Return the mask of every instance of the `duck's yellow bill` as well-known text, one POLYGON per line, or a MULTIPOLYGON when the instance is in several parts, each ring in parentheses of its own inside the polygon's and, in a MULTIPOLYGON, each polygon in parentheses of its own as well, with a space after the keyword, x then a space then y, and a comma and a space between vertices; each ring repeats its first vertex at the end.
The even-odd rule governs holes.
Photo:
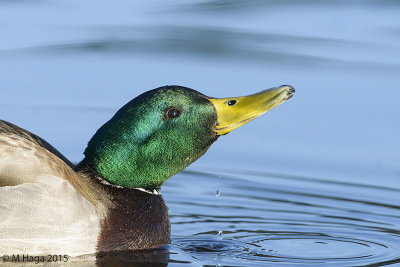
POLYGON ((277 87, 262 91, 258 93, 247 96, 235 97, 221 99, 213 98, 209 99, 214 106, 217 113, 217 117, 218 123, 215 127, 214 131, 219 135, 224 135, 258 117, 268 111, 276 107, 292 97, 292 96, 295 91, 293 87, 286 85, 277 87))

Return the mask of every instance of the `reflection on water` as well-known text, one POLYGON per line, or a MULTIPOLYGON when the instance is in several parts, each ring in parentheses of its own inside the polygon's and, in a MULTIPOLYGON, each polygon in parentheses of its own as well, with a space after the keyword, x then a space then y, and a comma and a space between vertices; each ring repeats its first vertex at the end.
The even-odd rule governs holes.
POLYGON ((212 264, 257 266, 272 262, 285 264, 294 263, 340 266, 359 266, 390 262, 400 262, 400 245, 398 241, 400 236, 400 221, 399 190, 388 188, 363 187, 356 184, 338 183, 334 181, 308 179, 303 177, 285 176, 291 180, 286 180, 273 175, 226 173, 221 172, 211 173, 185 172, 175 178, 174 183, 191 184, 200 180, 206 185, 203 194, 198 195, 193 199, 193 189, 188 185, 178 189, 166 187, 166 198, 172 212, 172 239, 169 251, 177 252, 177 255, 171 255, 171 259, 177 259, 184 252, 190 255, 194 261, 205 262, 212 264), (216 179, 222 179, 221 197, 225 201, 217 203, 206 191, 210 184, 215 184, 216 179), (223 229, 223 239, 218 238, 218 229, 223 229), (260 177, 264 182, 260 183, 260 177))
POLYGON ((146 266, 159 267, 168 266, 169 257, 169 253, 167 249, 155 249, 157 250, 134 251, 111 252, 98 254, 96 258, 96 266, 112 266, 117 263, 119 267, 120 266, 132 266, 137 267, 146 266))
POLYGON ((288 35, 276 33, 268 33, 230 28, 216 27, 205 27, 195 26, 189 27, 170 25, 151 26, 136 27, 124 26, 88 27, 83 29, 91 36, 84 39, 66 43, 47 44, 45 45, 2 50, 0 54, 7 55, 32 54, 55 55, 59 54, 64 55, 100 53, 106 55, 112 55, 139 56, 145 54, 157 55, 162 57, 166 55, 190 58, 196 58, 200 56, 212 59, 231 60, 256 64, 289 66, 294 63, 298 65, 318 66, 323 63, 342 68, 375 68, 379 66, 383 68, 400 70, 400 64, 350 59, 337 55, 350 53, 354 51, 365 50, 365 52, 381 49, 392 49, 377 43, 370 43, 358 41, 341 39, 296 35, 288 35), (329 55, 323 51, 319 51, 323 47, 329 47, 329 55))
MULTIPOLYGON (((200 56, 213 57, 217 56, 222 60, 230 59, 268 64, 287 64, 294 61, 298 64, 313 64, 334 61, 334 59, 325 58, 320 55, 306 55, 300 51, 296 53, 299 46, 310 46, 327 44, 332 45, 351 45, 351 42, 339 40, 287 35, 271 33, 262 33, 243 31, 227 28, 205 27, 161 26, 157 27, 107 27, 90 29, 93 31, 101 33, 101 37, 94 37, 90 40, 86 40, 67 44, 58 44, 3 51, 3 53, 29 52, 42 53, 95 53, 136 55, 143 53, 166 55, 176 54, 182 56, 196 57, 200 56)), ((354 42, 353 46, 360 45, 354 42)))
POLYGON ((119 107, 143 91, 167 84, 179 84, 194 88, 210 96, 221 97, 246 94, 280 84, 290 84, 297 88, 296 96, 291 101, 236 132, 220 138, 200 161, 166 183, 162 192, 170 209, 172 224, 171 244, 161 250, 102 254, 96 260, 93 255, 73 260, 76 265, 96 262, 100 265, 174 266, 193 265, 263 266, 273 263, 277 265, 358 266, 381 265, 400 262, 400 191, 399 118, 400 22, 398 18, 400 2, 395 0, 286 0, 242 0, 152 1, 99 1, 56 0, 52 1, 0 1, 0 62, 1 118, 17 124, 45 138, 74 162, 78 162, 90 137, 119 107))

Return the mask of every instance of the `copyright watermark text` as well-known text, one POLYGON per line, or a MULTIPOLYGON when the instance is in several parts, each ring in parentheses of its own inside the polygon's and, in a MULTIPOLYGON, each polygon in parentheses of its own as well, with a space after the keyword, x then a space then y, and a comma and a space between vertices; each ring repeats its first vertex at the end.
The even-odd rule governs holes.
POLYGON ((21 262, 40 264, 38 263, 53 262, 59 262, 57 263, 64 262, 68 262, 69 256, 67 255, 44 255, 38 256, 26 254, 11 254, 9 255, 3 255, 2 258, 3 262, 18 262, 23 263, 21 262))

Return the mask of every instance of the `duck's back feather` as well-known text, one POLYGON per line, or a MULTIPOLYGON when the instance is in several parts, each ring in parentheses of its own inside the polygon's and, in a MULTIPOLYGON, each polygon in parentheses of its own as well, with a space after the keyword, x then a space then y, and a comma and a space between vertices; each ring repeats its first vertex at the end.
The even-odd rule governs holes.
POLYGON ((39 176, 44 174, 46 175, 50 174, 65 178, 66 174, 71 173, 67 170, 73 165, 66 158, 53 147, 42 139, 10 123, 0 120, 0 186, 11 186, 21 184, 25 182, 35 182, 39 176))
POLYGON ((33 144, 43 148, 50 152, 65 162, 69 166, 72 168, 75 166, 71 162, 56 149, 50 144, 46 141, 38 136, 15 125, 6 121, 0 120, 0 141, 1 143, 1 138, 7 136, 15 140, 25 140, 30 142, 33 144))
POLYGON ((102 197, 102 192, 93 191, 93 186, 91 181, 82 177, 73 170, 74 165, 52 146, 47 142, 39 137, 19 127, 7 122, 0 120, 0 186, 13 186, 25 183, 36 182, 40 181, 42 176, 55 176, 67 181, 84 197, 97 207, 101 198, 104 204, 107 200, 106 197, 102 197))
POLYGON ((95 196, 91 195, 84 182, 71 168, 72 164, 47 142, 40 138, 16 126, 0 120, 0 253, 38 254, 49 253, 76 255, 95 252, 100 229, 101 216, 98 208, 94 204, 96 200, 95 196))

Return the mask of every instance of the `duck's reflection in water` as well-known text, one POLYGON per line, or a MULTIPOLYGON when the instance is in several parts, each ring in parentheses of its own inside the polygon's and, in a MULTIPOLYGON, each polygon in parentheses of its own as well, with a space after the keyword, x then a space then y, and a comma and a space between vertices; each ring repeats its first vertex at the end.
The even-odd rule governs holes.
POLYGON ((147 250, 124 251, 112 252, 104 252, 97 254, 96 259, 97 266, 143 266, 160 267, 164 267, 168 265, 169 259, 170 257, 168 249, 163 247, 163 248, 147 250))

